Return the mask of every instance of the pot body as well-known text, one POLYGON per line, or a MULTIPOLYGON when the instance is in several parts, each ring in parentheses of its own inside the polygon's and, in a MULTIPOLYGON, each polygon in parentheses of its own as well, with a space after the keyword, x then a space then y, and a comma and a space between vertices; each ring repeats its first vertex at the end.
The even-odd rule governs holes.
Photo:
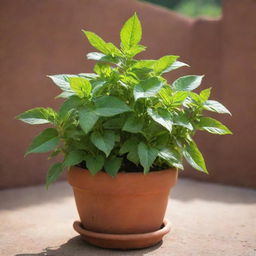
POLYGON ((78 167, 72 167, 68 173, 68 182, 72 185, 79 215, 83 226, 88 230, 96 232, 116 234, 131 234, 152 232, 157 230, 161 227, 167 206, 170 189, 176 184, 177 178, 177 172, 174 168, 161 171, 149 172, 146 176, 142 173, 120 173, 114 178, 104 172, 100 172, 92 176, 89 171, 78 167))

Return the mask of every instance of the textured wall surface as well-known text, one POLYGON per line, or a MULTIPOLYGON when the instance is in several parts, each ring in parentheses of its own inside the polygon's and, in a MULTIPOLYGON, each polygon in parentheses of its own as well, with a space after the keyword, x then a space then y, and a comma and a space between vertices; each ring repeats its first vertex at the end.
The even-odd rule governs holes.
POLYGON ((192 67, 173 72, 167 76, 171 81, 181 74, 206 74, 202 88, 214 87, 212 97, 223 102, 233 112, 233 118, 217 116, 235 132, 233 136, 213 136, 201 133, 197 140, 205 157, 210 172, 209 176, 194 171, 189 168, 180 174, 198 179, 229 184, 256 187, 256 162, 254 161, 256 136, 256 102, 254 98, 256 91, 254 75, 256 71, 256 29, 256 0, 225 0, 223 5, 224 15, 220 20, 192 19, 183 17, 177 14, 155 6, 130 0, 114 0, 110 1, 102 0, 46 0, 42 1, 32 0, 1 0, 0 15, 0 67, 1 77, 0 92, 1 126, 0 143, 2 147, 0 157, 0 188, 29 185, 43 182, 49 162, 44 155, 31 155, 26 158, 22 157, 32 137, 41 129, 33 127, 14 120, 14 116, 27 109, 38 106, 48 106, 57 107, 61 101, 52 99, 58 94, 58 89, 46 78, 46 74, 91 72, 92 63, 85 60, 85 53, 92 50, 81 32, 82 28, 94 31, 108 41, 120 42, 118 33, 124 21, 136 11, 142 22, 144 34, 142 43, 148 46, 148 50, 139 56, 143 58, 158 58, 166 54, 173 54, 182 56, 181 60, 189 63, 192 67))

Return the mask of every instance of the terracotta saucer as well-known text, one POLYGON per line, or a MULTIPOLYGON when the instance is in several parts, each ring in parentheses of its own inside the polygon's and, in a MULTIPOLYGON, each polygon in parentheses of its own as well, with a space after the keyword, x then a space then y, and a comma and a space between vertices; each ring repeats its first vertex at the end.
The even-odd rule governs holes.
POLYGON ((170 230, 170 222, 166 219, 164 219, 163 223, 160 229, 156 231, 147 233, 135 234, 117 234, 99 233, 87 230, 83 227, 80 221, 75 221, 73 225, 74 229, 81 235, 83 239, 89 243, 103 248, 120 249, 124 250, 129 249, 136 249, 149 247, 154 245, 158 243, 162 240, 163 236, 167 234, 170 230))

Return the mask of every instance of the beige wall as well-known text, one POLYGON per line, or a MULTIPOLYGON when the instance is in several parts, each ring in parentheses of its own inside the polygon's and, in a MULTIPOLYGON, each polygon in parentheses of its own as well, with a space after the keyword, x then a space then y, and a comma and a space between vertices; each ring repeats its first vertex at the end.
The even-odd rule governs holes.
POLYGON ((142 20, 144 32, 143 43, 148 46, 148 51, 140 55, 146 58, 158 58, 166 54, 174 54, 182 56, 181 60, 190 63, 193 68, 173 72, 167 76, 171 80, 182 74, 206 74, 206 78, 202 88, 213 87, 213 97, 223 102, 233 112, 233 117, 221 118, 234 132, 234 136, 211 136, 203 133, 197 140, 205 156, 210 172, 209 176, 187 169, 182 175, 204 180, 244 186, 256 187, 256 164, 254 160, 256 151, 256 120, 255 116, 256 104, 254 97, 256 90, 254 75, 256 71, 256 29, 256 0, 228 0, 224 1, 224 16, 221 20, 190 19, 161 8, 132 0, 46 0, 42 1, 34 0, 1 0, 0 15, 0 65, 1 79, 0 90, 1 126, 0 143, 2 147, 0 157, 0 188, 35 184, 43 182, 49 162, 45 160, 47 156, 37 155, 31 155, 24 159, 23 154, 32 137, 40 131, 40 127, 35 128, 14 120, 14 116, 23 111, 36 106, 57 106, 61 101, 52 99, 58 92, 57 88, 46 78, 46 74, 87 72, 91 70, 91 62, 85 60, 85 53, 92 50, 81 33, 82 28, 94 31, 109 41, 119 42, 118 33, 124 21, 136 11, 142 20))

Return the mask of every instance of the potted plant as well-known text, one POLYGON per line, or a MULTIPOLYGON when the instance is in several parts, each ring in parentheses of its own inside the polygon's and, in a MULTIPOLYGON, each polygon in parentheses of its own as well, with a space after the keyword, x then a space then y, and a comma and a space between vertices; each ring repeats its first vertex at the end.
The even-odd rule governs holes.
POLYGON ((185 158, 190 165, 201 172, 207 173, 205 162, 193 138, 197 129, 220 135, 232 134, 228 128, 215 119, 203 115, 205 110, 221 113, 230 113, 221 103, 209 99, 211 88, 203 90, 198 94, 192 91, 200 86, 203 76, 190 75, 181 77, 169 84, 163 75, 168 72, 187 65, 177 60, 179 56, 169 55, 156 60, 134 59, 135 55, 145 50, 146 47, 140 44, 142 33, 140 21, 135 13, 124 25, 120 34, 121 42, 120 49, 111 43, 107 43, 93 32, 83 31, 89 41, 99 52, 87 53, 88 60, 95 60, 94 73, 83 73, 76 75, 63 74, 48 76, 63 92, 56 97, 66 99, 58 111, 48 108, 35 108, 18 115, 18 119, 30 124, 51 124, 52 128, 47 128, 34 138, 26 154, 35 153, 51 152, 50 159, 61 153, 65 155, 63 161, 54 164, 48 171, 46 182, 47 188, 64 170, 68 170, 68 181, 72 185, 81 222, 75 222, 74 227, 88 242, 102 247, 126 249, 147 247, 159 242, 169 230, 168 220, 163 220, 171 187, 176 183, 178 169, 183 169, 182 159, 185 158))

